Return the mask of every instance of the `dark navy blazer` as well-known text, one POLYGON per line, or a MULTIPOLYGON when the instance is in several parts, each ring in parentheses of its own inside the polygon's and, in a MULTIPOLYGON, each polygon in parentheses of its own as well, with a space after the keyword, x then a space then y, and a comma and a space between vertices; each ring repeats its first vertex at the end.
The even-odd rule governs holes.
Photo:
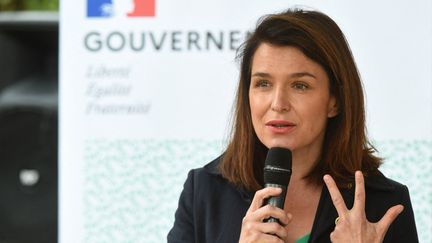
MULTIPOLYGON (((223 243, 238 242, 243 218, 249 207, 254 194, 234 186, 222 177, 218 169, 219 158, 201 168, 190 171, 179 200, 178 208, 175 214, 175 222, 167 237, 169 243, 208 243, 212 242, 223 243)), ((418 240, 413 212, 407 187, 399 183, 389 179, 380 174, 379 176, 373 176, 365 177, 366 197, 366 214, 369 221, 374 222, 379 221, 390 207, 399 204, 404 205, 404 210, 391 225, 384 239, 384 243, 416 243, 418 240)), ((330 234, 334 229, 334 222, 337 216, 337 212, 332 202, 327 189, 324 185, 314 221, 309 242, 330 242, 330 234)), ((348 208, 352 207, 354 199, 354 186, 350 189, 341 189, 341 193, 348 208)))

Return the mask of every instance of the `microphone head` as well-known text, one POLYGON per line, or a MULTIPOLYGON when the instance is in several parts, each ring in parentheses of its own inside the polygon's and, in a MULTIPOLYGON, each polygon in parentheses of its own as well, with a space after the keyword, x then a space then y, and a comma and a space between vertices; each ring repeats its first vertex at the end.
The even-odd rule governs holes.
POLYGON ((279 185, 287 187, 290 179, 292 167, 292 154, 290 150, 285 148, 278 147, 270 148, 267 154, 264 167, 264 184, 271 184, 279 185))

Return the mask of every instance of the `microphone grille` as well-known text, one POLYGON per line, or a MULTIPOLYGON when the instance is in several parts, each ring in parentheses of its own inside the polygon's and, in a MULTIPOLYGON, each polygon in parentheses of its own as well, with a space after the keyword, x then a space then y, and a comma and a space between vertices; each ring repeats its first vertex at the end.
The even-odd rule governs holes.
POLYGON ((264 169, 264 184, 274 184, 281 185, 287 187, 291 175, 292 163, 292 154, 290 150, 285 148, 277 147, 269 149, 265 162, 264 169))

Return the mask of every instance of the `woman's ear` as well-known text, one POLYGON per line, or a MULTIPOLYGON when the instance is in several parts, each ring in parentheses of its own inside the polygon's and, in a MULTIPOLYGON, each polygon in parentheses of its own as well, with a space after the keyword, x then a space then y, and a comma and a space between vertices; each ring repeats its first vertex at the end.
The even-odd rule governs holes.
POLYGON ((339 111, 338 105, 335 97, 333 96, 331 96, 328 108, 328 115, 327 113, 328 118, 332 118, 338 115, 339 111))

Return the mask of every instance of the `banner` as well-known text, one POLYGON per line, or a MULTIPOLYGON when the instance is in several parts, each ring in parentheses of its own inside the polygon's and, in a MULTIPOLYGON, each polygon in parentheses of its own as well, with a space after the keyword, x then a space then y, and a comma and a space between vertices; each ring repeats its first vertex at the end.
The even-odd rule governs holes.
POLYGON ((432 181, 430 176, 432 160, 432 18, 430 14, 432 7, 430 1, 311 1, 269 1, 223 0, 216 1, 124 0, 87 0, 78 2, 62 1, 60 19, 60 123, 59 242, 164 242, 168 230, 172 227, 179 194, 188 171, 204 165, 223 152, 229 133, 230 118, 238 77, 239 64, 235 59, 237 49, 262 15, 281 11, 294 6, 304 6, 324 12, 333 18, 346 34, 363 79, 367 96, 367 113, 369 134, 386 162, 382 168, 385 175, 409 186, 421 242, 431 242, 432 214, 432 181))

